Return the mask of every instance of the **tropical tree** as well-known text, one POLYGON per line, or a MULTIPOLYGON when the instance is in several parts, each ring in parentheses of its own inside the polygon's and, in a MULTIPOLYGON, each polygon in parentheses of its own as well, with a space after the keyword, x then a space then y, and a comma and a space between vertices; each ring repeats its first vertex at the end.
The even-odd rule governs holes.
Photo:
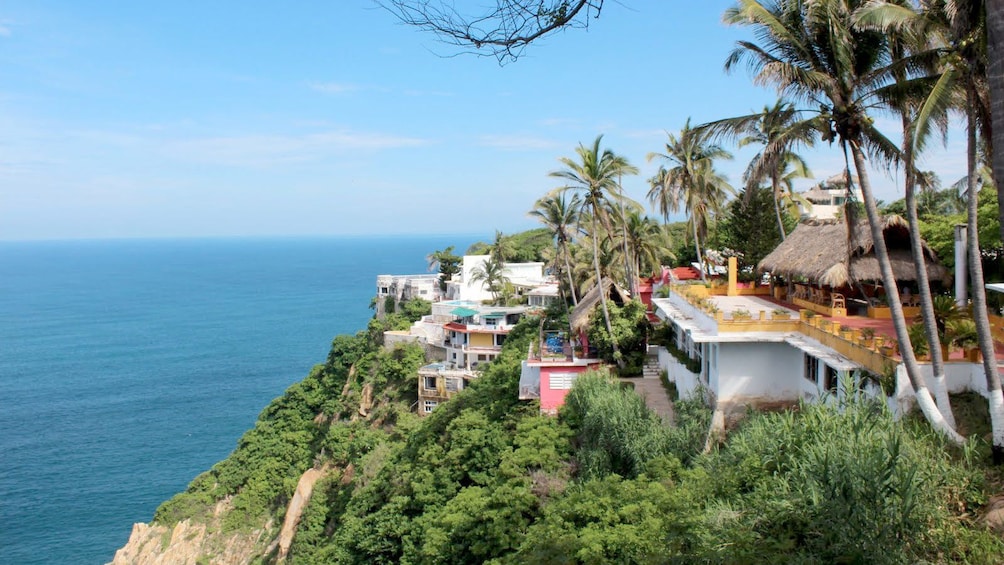
POLYGON ((440 286, 442 290, 446 290, 446 282, 461 270, 460 265, 462 257, 453 253, 455 246, 450 246, 445 249, 435 251, 427 256, 428 268, 429 272, 438 270, 440 274, 440 286))
MULTIPOLYGON (((682 206, 688 216, 688 227, 692 237, 698 261, 702 261, 701 241, 706 238, 709 224, 713 216, 720 212, 728 196, 736 193, 724 177, 714 169, 715 159, 732 159, 731 154, 718 145, 710 143, 707 132, 695 130, 688 119, 679 135, 668 134, 669 140, 665 146, 665 154, 649 153, 647 160, 659 159, 665 162, 650 181, 650 189, 647 196, 668 222, 668 214, 678 212, 682 206)), ((701 268, 701 277, 705 280, 705 269, 701 268)))
POLYGON ((572 233, 579 221, 579 210, 581 206, 581 201, 578 194, 572 194, 570 199, 564 194, 546 196, 537 200, 529 215, 537 219, 552 233, 555 241, 555 269, 560 272, 558 262, 562 261, 564 265, 564 273, 567 277, 573 305, 578 305, 577 295, 573 278, 573 273, 570 262, 570 251, 569 247, 572 233))
POLYGON ((986 25, 988 33, 988 62, 987 77, 990 93, 992 123, 999 124, 992 132, 991 146, 993 175, 996 180, 999 211, 1001 241, 1004 241, 1004 125, 1004 88, 1004 0, 986 0, 986 25))
MULTIPOLYGON (((956 426, 948 396, 940 337, 929 281, 921 236, 916 192, 922 176, 915 168, 915 153, 923 149, 930 127, 921 127, 917 138, 916 126, 922 103, 931 91, 931 77, 937 73, 936 64, 938 57, 928 56, 940 50, 943 25, 938 24, 938 18, 932 18, 930 10, 917 10, 910 2, 894 0, 872 2, 857 12, 856 19, 858 27, 876 29, 886 33, 893 67, 892 74, 894 82, 877 91, 888 107, 900 116, 903 134, 900 158, 904 169, 904 210, 909 228, 912 255, 923 322, 924 336, 931 361, 934 394, 938 407, 951 427, 956 426), (915 77, 907 71, 916 68, 915 77), (911 59, 910 65, 901 63, 911 59)), ((928 118, 939 125, 943 132, 947 127, 946 113, 942 110, 928 118)))
MULTIPOLYGON (((580 217, 588 217, 591 224, 590 234, 593 246, 594 269, 601 295, 601 303, 608 332, 613 335, 602 276, 599 264, 599 246, 598 239, 601 225, 609 234, 612 230, 609 211, 612 204, 627 198, 621 190, 619 180, 624 175, 638 174, 638 169, 630 164, 627 159, 614 153, 609 149, 601 149, 602 134, 596 138, 590 147, 580 144, 576 151, 578 160, 565 157, 558 159, 566 167, 549 175, 564 180, 567 184, 557 189, 553 194, 570 191, 581 196, 580 217)), ((614 339, 613 346, 614 356, 619 362, 622 357, 614 339)))
POLYGON ((753 71, 755 84, 776 86, 780 94, 805 103, 812 111, 808 118, 820 131, 822 140, 836 141, 853 162, 857 174, 883 284, 887 292, 892 319, 904 364, 922 411, 934 428, 957 443, 963 440, 949 425, 937 407, 927 387, 912 349, 896 281, 883 235, 883 226, 869 180, 865 154, 889 162, 898 158, 899 150, 875 126, 867 110, 877 102, 877 90, 891 81, 890 60, 887 37, 881 31, 853 26, 854 13, 867 2, 863 0, 776 1, 740 0, 723 15, 726 23, 751 27, 760 44, 741 40, 725 62, 727 72, 743 64, 753 71))
POLYGON ((492 302, 496 304, 499 302, 499 298, 511 282, 505 273, 505 264, 497 261, 495 257, 489 256, 490 257, 471 271, 471 280, 474 282, 482 282, 492 295, 492 302))
POLYGON ((695 129, 708 131, 712 138, 723 137, 737 142, 738 148, 753 144, 761 145, 762 149, 753 157, 743 176, 748 196, 765 181, 769 181, 773 193, 775 216, 782 241, 787 235, 781 212, 781 201, 786 200, 791 201, 794 197, 791 180, 798 178, 811 178, 811 173, 805 161, 795 152, 796 148, 813 146, 819 132, 811 123, 799 118, 799 113, 791 103, 779 99, 772 107, 767 106, 759 113, 720 120, 699 126, 695 129))
POLYGON ((672 240, 662 224, 655 220, 636 211, 629 211, 624 219, 623 237, 629 253, 633 273, 640 277, 644 272, 650 275, 661 271, 664 258, 675 259, 672 249, 672 240))
POLYGON ((496 230, 493 242, 489 248, 489 253, 497 263, 503 264, 511 260, 516 251, 516 246, 511 237, 505 235, 502 231, 496 230))
POLYGON ((922 107, 918 121, 918 136, 931 120, 930 116, 954 105, 958 108, 959 92, 963 101, 961 110, 966 120, 967 156, 967 246, 973 316, 981 351, 984 356, 984 369, 990 401, 990 410, 993 432, 993 450, 995 463, 1004 463, 1004 395, 997 367, 989 321, 978 225, 978 201, 980 160, 978 156, 980 140, 988 144, 992 141, 989 127, 991 122, 989 93, 987 87, 987 48, 986 7, 981 0, 946 0, 932 4, 929 18, 940 23, 946 37, 941 58, 944 66, 936 84, 922 107))

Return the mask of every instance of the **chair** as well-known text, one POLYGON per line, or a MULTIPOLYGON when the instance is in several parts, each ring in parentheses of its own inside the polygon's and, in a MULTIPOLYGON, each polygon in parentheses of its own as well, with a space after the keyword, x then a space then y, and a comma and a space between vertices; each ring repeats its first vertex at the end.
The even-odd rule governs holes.
POLYGON ((845 297, 840 293, 831 293, 831 308, 835 309, 838 308, 846 308, 845 297))

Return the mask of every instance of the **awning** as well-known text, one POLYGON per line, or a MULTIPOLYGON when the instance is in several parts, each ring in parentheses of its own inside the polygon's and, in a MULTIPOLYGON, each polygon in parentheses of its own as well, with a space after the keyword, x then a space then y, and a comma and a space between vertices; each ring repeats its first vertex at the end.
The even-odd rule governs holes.
POLYGON ((479 311, 463 307, 459 307, 453 310, 452 310, 451 314, 461 317, 471 317, 477 315, 479 311))
POLYGON ((1004 293, 1004 283, 990 283, 985 285, 986 289, 994 291, 1004 293))

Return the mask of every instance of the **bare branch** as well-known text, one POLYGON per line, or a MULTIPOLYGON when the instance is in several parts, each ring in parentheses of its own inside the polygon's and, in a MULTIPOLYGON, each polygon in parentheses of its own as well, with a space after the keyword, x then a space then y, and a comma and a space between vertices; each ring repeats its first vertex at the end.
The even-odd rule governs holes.
POLYGON ((474 54, 494 57, 502 64, 516 60, 531 42, 557 30, 568 28, 587 28, 590 19, 599 17, 605 0, 496 0, 494 8, 489 7, 476 14, 462 12, 457 9, 454 0, 375 0, 378 5, 395 15, 401 22, 435 34, 444 43, 463 48, 474 48, 474 54))

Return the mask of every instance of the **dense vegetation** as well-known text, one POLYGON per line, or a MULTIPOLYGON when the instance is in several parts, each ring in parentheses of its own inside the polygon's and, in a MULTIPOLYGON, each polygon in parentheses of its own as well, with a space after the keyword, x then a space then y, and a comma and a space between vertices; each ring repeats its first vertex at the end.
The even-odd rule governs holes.
POLYGON ((922 561, 993 562, 1004 548, 1000 540, 972 522, 972 512, 986 499, 984 477, 973 453, 946 446, 915 420, 894 423, 882 406, 862 401, 842 407, 806 406, 799 413, 753 415, 718 449, 702 454, 710 414, 700 403, 678 402, 676 427, 667 426, 647 409, 639 396, 602 373, 579 378, 559 418, 539 416, 536 404, 517 401, 518 366, 540 321, 527 318, 510 334, 502 354, 468 389, 421 420, 408 410, 415 399, 415 371, 424 359, 416 346, 383 351, 376 338, 383 322, 373 322, 367 332, 335 338, 328 360, 266 408, 231 456, 194 480, 188 490, 160 506, 155 520, 169 524, 184 518, 206 519, 217 501, 232 496, 223 529, 257 528, 271 519, 278 524, 299 476, 311 466, 330 470, 317 486, 301 520, 289 557, 291 563, 501 563, 830 562, 899 563, 922 561), (365 387, 371 388, 373 403, 365 410, 365 387))

